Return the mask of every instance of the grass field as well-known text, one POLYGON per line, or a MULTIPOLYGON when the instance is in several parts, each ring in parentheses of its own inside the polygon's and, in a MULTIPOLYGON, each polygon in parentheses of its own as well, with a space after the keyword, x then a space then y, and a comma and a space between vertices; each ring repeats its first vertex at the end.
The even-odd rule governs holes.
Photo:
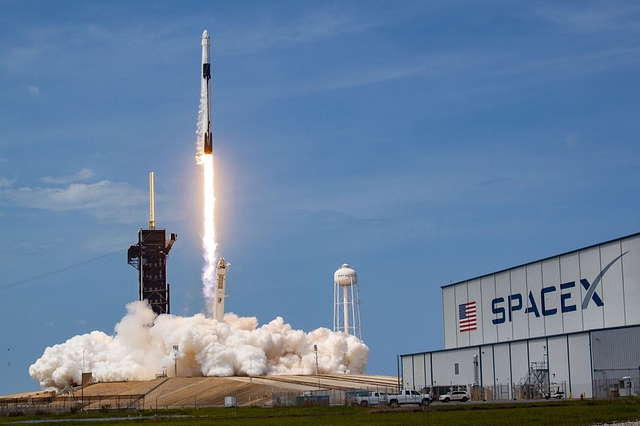
POLYGON ((262 408, 258 407, 187 409, 183 410, 164 410, 130 413, 81 413, 73 415, 24 416, 0 418, 0 424, 23 423, 81 424, 106 425, 127 425, 145 423, 158 423, 182 425, 319 425, 323 426, 334 425, 442 425, 588 425, 635 420, 640 419, 640 398, 627 398, 616 400, 539 402, 535 403, 475 404, 436 404, 430 407, 418 408, 403 408, 317 407, 262 408))

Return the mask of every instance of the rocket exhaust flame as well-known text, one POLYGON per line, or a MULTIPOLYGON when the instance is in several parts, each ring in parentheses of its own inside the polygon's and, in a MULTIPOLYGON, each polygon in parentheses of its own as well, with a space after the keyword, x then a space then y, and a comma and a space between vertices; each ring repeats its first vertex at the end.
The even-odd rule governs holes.
POLYGON ((215 227, 215 214, 214 169, 212 143, 210 103, 210 79, 209 46, 210 42, 208 32, 204 31, 202 38, 202 59, 203 71, 201 81, 201 96, 198 122, 197 161, 203 168, 203 195, 204 199, 203 214, 203 233, 202 242, 205 262, 202 275, 203 287, 203 292, 209 313, 215 316, 214 309, 215 303, 215 285, 217 246, 215 227))
POLYGON ((214 316, 215 285, 215 281, 217 262, 217 246, 214 219, 215 201, 213 180, 214 176, 213 163, 213 155, 205 155, 203 161, 204 195, 204 229, 202 241, 205 265, 204 263, 202 276, 203 284, 203 292, 209 313, 214 316))

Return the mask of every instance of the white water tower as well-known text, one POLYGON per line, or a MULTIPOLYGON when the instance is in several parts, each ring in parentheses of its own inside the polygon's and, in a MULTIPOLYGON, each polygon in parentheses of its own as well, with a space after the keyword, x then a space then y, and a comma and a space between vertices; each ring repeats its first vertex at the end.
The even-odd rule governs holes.
POLYGON ((341 331, 354 336, 362 340, 362 334, 360 314, 360 305, 356 271, 347 264, 343 264, 341 268, 334 273, 334 331, 341 331))

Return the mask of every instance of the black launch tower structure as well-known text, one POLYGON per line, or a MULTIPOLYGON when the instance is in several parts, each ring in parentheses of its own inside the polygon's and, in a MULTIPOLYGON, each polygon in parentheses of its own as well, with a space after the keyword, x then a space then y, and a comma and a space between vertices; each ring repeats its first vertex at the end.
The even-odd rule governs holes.
POLYGON ((149 229, 140 229, 138 233, 138 243, 129 247, 127 255, 129 264, 138 269, 139 281, 139 301, 147 300, 153 311, 158 314, 170 314, 170 293, 167 281, 167 257, 173 245, 177 239, 177 234, 171 233, 170 238, 166 240, 166 229, 155 229, 154 208, 153 171, 150 175, 150 216, 149 229))

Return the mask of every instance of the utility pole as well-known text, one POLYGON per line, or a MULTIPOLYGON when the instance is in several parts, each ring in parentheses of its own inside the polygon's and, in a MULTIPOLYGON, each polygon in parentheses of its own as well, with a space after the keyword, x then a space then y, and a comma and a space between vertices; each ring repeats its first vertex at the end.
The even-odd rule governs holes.
POLYGON ((315 362, 316 370, 315 374, 318 375, 318 357, 317 346, 318 345, 314 344, 315 358, 315 362))
POLYGON ((318 351, 317 344, 314 344, 315 357, 316 365, 316 374, 318 382, 318 391, 320 391, 320 379, 318 373, 318 351))
POLYGON ((177 365, 179 346, 177 345, 173 345, 174 355, 174 376, 177 377, 178 377, 177 370, 177 365))
POLYGON ((85 350, 83 350, 82 366, 81 383, 82 394, 81 395, 82 403, 81 401, 82 408, 83 413, 84 411, 84 378, 85 366, 84 368, 85 362, 85 350))

